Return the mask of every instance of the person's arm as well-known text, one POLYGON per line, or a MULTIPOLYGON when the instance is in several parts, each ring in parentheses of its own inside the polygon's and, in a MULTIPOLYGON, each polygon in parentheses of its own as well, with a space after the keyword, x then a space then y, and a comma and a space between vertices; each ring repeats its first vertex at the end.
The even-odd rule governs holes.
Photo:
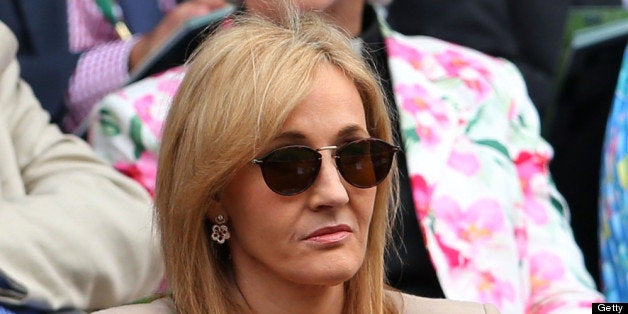
POLYGON ((70 48, 71 52, 81 54, 69 82, 67 93, 67 104, 68 112, 64 124, 65 131, 71 132, 82 133, 81 125, 85 120, 94 104, 106 94, 123 86, 129 77, 129 56, 134 45, 138 39, 137 35, 130 40, 124 41, 119 38, 111 24, 107 21, 94 1, 67 0, 67 11, 69 31, 70 48))
POLYGON ((62 134, 58 128, 48 122, 49 116, 40 106, 29 86, 20 79, 18 65, 15 59, 16 43, 6 27, 0 23, 0 40, 3 44, 0 53, 0 253, 0 276, 14 288, 0 289, 0 302, 25 305, 45 309, 73 308, 94 309, 125 303, 149 294, 157 288, 162 278, 163 268, 152 224, 152 208, 150 198, 143 188, 119 173, 95 156, 88 145, 76 137, 62 134))
POLYGON ((585 267, 582 253, 575 240, 568 220, 569 214, 567 204, 552 182, 549 165, 553 153, 551 147, 540 135, 540 124, 538 114, 527 93, 523 79, 512 64, 505 62, 502 75, 495 79, 496 89, 504 99, 510 99, 511 109, 509 116, 508 150, 516 168, 524 197, 522 208, 526 216, 525 232, 527 239, 524 245, 525 251, 524 258, 529 268, 530 293, 527 303, 527 311, 537 313, 563 313, 578 310, 588 314, 592 302, 603 302, 603 296, 596 290, 594 282, 585 267))
POLYGON ((64 127, 66 131, 80 134, 84 132, 86 126, 82 125, 87 118, 94 105, 107 94, 120 88, 129 80, 129 68, 128 64, 131 51, 138 39, 136 37, 128 41, 116 40, 95 47, 82 53, 73 74, 70 79, 68 88, 67 103, 68 111, 67 116, 64 122, 64 127))
POLYGON ((68 91, 68 116, 64 124, 66 131, 82 134, 86 129, 85 121, 94 105, 107 94, 120 88, 129 81, 129 73, 168 38, 185 22, 192 18, 206 14, 225 5, 224 0, 201 0, 185 1, 171 9, 153 29, 145 34, 134 35, 132 39, 126 41, 119 39, 112 26, 102 15, 93 1, 73 0, 68 0, 68 13, 70 26, 71 48, 75 53, 82 53, 70 81, 68 91))

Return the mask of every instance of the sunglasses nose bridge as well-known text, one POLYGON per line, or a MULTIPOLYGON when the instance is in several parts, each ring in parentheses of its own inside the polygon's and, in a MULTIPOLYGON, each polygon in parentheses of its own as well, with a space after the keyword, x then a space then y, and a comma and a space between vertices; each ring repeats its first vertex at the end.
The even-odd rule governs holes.
POLYGON ((318 152, 325 150, 334 150, 338 149, 338 146, 324 146, 322 147, 321 147, 317 149, 314 149, 318 152))
POLYGON ((319 152, 327 150, 332 151, 331 154, 331 156, 334 161, 335 164, 338 157, 335 151, 338 149, 338 146, 324 146, 316 149, 314 150, 318 152, 319 152))

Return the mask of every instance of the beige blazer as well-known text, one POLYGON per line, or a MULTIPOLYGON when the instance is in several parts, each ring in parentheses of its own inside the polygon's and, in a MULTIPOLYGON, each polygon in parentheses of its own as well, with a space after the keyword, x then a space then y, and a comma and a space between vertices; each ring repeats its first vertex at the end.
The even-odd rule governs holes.
MULTIPOLYGON (((420 297, 398 292, 386 291, 393 299, 399 310, 398 313, 409 314, 454 314, 458 313, 465 314, 499 314, 497 308, 490 304, 484 304, 472 302, 458 301, 443 299, 433 299, 420 297)), ((176 313, 175 307, 171 298, 162 298, 148 304, 132 305, 124 306, 96 312, 94 314, 172 314, 176 313)))
POLYGON ((41 107, 28 85, 20 79, 19 65, 16 61, 17 42, 6 26, 0 22, 0 275, 11 282, 11 289, 0 289, 0 302, 12 304, 27 304, 46 309, 73 308, 87 309, 100 308, 126 303, 149 294, 158 286, 163 270, 158 248, 152 229, 152 210, 150 197, 138 184, 124 176, 95 156, 90 147, 76 137, 62 134, 56 126, 48 123, 49 116, 41 107))

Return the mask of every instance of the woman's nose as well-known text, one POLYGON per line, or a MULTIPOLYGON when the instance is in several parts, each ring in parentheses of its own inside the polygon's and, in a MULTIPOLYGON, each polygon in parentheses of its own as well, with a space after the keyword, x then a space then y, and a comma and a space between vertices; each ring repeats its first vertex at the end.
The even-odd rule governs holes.
POLYGON ((336 208, 344 205, 349 202, 349 196, 345 185, 347 184, 341 176, 336 167, 333 156, 328 153, 321 153, 324 155, 321 164, 321 168, 318 175, 309 192, 310 194, 310 209, 336 208))

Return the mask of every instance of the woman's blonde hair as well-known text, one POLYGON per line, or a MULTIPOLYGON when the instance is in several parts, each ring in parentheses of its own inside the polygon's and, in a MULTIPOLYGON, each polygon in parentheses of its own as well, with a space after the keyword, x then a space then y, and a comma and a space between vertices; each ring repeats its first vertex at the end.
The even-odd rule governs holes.
MULTIPOLYGON (((392 143, 391 124, 379 83, 370 69, 352 49, 348 38, 315 13, 298 13, 294 10, 286 10, 285 14, 271 18, 237 16, 232 21, 232 27, 226 27, 204 41, 189 63, 189 68, 175 98, 165 123, 159 159, 156 195, 156 207, 168 279, 178 311, 182 313, 231 313, 248 311, 237 291, 227 245, 214 244, 208 237, 208 213, 216 213, 220 207, 217 196, 239 168, 250 162, 279 131, 287 117, 308 94, 316 72, 322 64, 331 64, 353 81, 362 99, 370 135, 392 143)), ((384 295, 384 253, 395 208, 392 204, 396 181, 396 166, 392 174, 378 186, 365 261, 356 275, 345 284, 346 294, 345 313, 383 313, 392 311, 391 304, 384 295)))

